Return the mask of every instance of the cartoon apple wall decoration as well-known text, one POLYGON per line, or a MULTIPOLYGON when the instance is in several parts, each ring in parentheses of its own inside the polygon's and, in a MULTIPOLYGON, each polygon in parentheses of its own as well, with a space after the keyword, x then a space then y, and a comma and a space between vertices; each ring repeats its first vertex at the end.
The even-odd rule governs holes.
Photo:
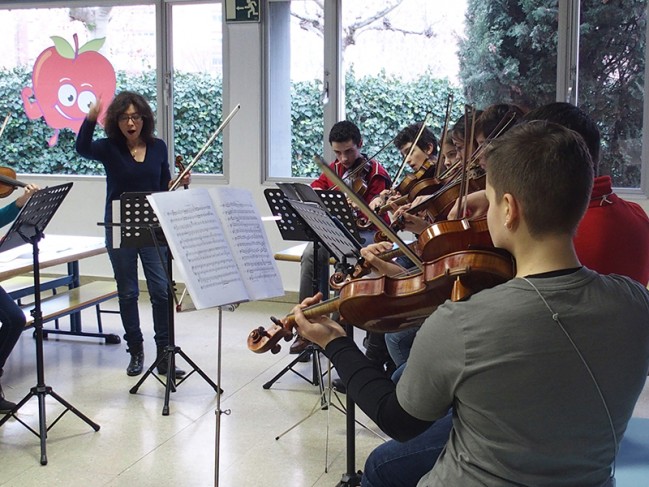
MULTIPOLYGON (((32 120, 43 117, 48 126, 54 129, 54 133, 48 141, 50 147, 56 145, 60 129, 69 128, 77 134, 91 104, 101 97, 103 106, 107 108, 115 94, 116 78, 114 68, 108 60, 98 52, 105 42, 105 38, 94 39, 79 47, 78 36, 73 34, 74 47, 62 37, 51 36, 54 46, 45 49, 36 59, 32 74, 32 87, 23 87, 21 94, 26 114, 32 120)), ((101 122, 105 114, 105 108, 98 118, 101 122)))

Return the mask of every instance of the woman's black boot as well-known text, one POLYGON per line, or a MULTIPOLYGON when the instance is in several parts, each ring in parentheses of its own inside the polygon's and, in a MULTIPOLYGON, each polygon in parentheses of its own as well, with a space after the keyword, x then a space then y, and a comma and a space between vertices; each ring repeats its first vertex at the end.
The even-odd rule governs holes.
POLYGON ((144 354, 143 347, 142 343, 132 345, 126 350, 130 353, 131 357, 129 364, 126 370, 127 376, 136 376, 141 374, 143 370, 144 358, 144 354))

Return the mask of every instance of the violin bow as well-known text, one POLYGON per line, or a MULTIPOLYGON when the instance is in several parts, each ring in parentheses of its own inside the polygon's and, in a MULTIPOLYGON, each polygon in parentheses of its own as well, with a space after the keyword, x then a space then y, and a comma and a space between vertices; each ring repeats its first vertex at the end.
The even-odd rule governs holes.
POLYGON ((10 111, 5 118, 1 127, 0 128, 0 137, 1 137, 7 125, 12 114, 10 111))
POLYGON ((516 116, 516 112, 513 110, 508 110, 505 114, 496 127, 492 131, 485 139, 484 143, 479 146, 474 152, 471 159, 472 162, 478 158, 484 151, 489 143, 494 139, 499 137, 510 125, 514 120, 516 116))
POLYGON ((454 100, 454 96, 452 92, 448 92, 445 119, 440 141, 439 142, 439 155, 437 163, 436 172, 436 176, 439 180, 441 173, 441 169, 444 165, 445 157, 442 150, 443 145, 448 133, 448 128, 450 121, 450 117, 452 106, 454 100))
POLYGON ((398 235, 396 235, 383 219, 370 209, 366 202, 352 191, 349 187, 345 185, 343 181, 327 164, 320 156, 315 156, 314 160, 329 179, 336 184, 339 188, 368 218, 378 228, 394 243, 398 246, 409 259, 423 272, 423 263, 420 258, 416 255, 398 235))
POLYGON ((394 179, 393 188, 396 186, 396 182, 400 177, 406 164, 406 162, 411 156, 423 132, 426 127, 428 119, 430 115, 430 112, 428 112, 425 117, 419 130, 407 154, 404 158, 394 179))
POLYGON ((227 125, 241 107, 238 103, 226 118, 219 126, 203 146, 192 160, 178 176, 168 191, 173 191, 178 188, 182 179, 190 172, 192 168, 200 158, 207 150, 221 132, 227 125))
POLYGON ((465 105, 465 117, 464 121, 465 125, 465 139, 464 154, 462 166, 462 179, 461 179, 459 195, 463 200, 461 205, 461 209, 459 213, 461 219, 466 218, 468 189, 468 174, 469 162, 472 162, 473 154, 473 145, 475 134, 475 108, 470 105, 465 105))

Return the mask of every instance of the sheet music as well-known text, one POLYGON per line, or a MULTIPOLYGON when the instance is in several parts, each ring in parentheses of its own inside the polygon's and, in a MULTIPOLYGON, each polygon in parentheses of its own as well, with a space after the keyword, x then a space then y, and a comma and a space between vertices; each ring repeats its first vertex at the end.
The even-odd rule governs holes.
POLYGON ((269 249, 266 236, 249 192, 228 188, 214 188, 210 190, 194 189, 152 194, 147 197, 160 222, 173 256, 195 305, 196 309, 200 309, 238 302, 282 295, 283 290, 277 269, 269 249), (270 266, 264 254, 264 247, 271 260, 270 266))
POLYGON ((241 189, 226 187, 209 189, 222 223, 225 227, 225 233, 247 290, 251 299, 256 300, 284 295, 283 288, 276 263, 273 257, 267 237, 259 214, 249 191, 241 189))

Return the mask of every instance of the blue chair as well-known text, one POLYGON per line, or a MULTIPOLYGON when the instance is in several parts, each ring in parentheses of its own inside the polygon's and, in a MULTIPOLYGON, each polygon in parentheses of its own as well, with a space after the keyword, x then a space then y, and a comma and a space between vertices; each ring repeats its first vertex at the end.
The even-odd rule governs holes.
POLYGON ((649 487, 649 419, 639 418, 632 418, 629 423, 622 442, 621 443, 616 464, 616 487, 649 487))

